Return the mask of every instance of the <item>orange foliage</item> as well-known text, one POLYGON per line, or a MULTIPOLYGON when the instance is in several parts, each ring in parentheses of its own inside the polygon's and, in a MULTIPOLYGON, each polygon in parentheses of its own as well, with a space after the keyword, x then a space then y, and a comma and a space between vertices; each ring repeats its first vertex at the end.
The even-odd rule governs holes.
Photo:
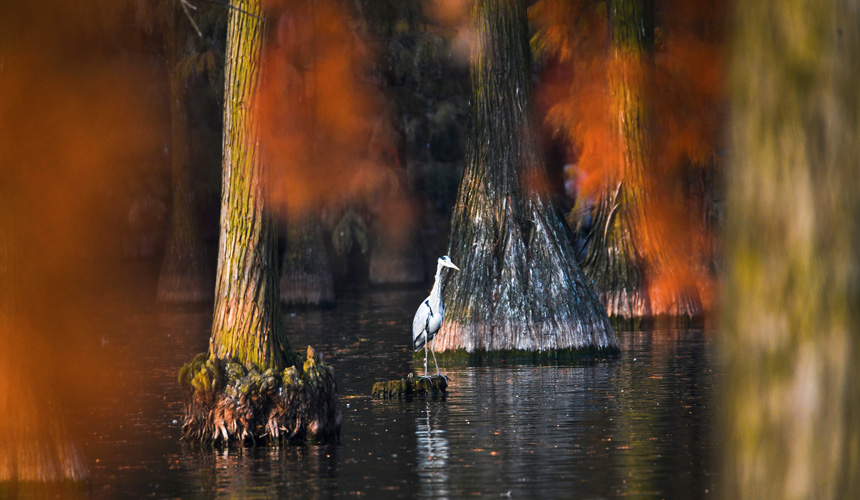
POLYGON ((396 138, 391 131, 389 111, 383 95, 371 72, 373 53, 354 30, 354 23, 335 0, 271 0, 270 7, 276 27, 273 38, 264 43, 262 79, 255 104, 264 156, 272 176, 271 193, 275 202, 294 215, 326 205, 370 199, 381 190, 390 188, 397 178, 391 167, 396 166, 396 138))
POLYGON ((620 127, 621 116, 613 86, 622 76, 648 107, 653 133, 641 188, 649 194, 642 212, 648 217, 648 230, 642 228, 637 235, 639 245, 648 261, 664 263, 653 279, 651 294, 655 312, 684 288, 696 286, 709 298, 708 281, 689 253, 705 248, 708 235, 703 234, 699 204, 691 203, 685 193, 690 167, 705 167, 715 161, 720 120, 720 102, 723 90, 723 65, 720 47, 723 17, 723 2, 697 3, 678 0, 662 5, 657 13, 658 24, 653 61, 632 59, 611 47, 605 3, 586 0, 550 1, 542 0, 530 8, 530 16, 539 30, 537 47, 539 55, 551 60, 554 67, 550 78, 543 81, 538 90, 538 101, 546 111, 547 123, 555 134, 565 138, 573 147, 580 183, 578 195, 588 197, 599 195, 607 181, 614 187, 625 168, 625 147, 620 127))

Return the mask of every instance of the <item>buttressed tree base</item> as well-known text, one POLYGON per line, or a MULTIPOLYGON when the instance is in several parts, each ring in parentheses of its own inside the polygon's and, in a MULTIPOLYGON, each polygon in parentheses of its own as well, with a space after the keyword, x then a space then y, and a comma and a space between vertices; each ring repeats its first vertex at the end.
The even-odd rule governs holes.
POLYGON ((477 40, 472 52, 470 121, 464 172, 452 220, 450 254, 463 271, 452 275, 444 291, 445 321, 432 347, 436 352, 480 357, 482 353, 507 351, 550 354, 554 350, 572 349, 611 353, 618 350, 615 335, 604 310, 576 261, 571 237, 554 204, 534 121, 530 70, 531 63, 525 2, 514 0, 480 0, 473 4, 471 17, 477 40))

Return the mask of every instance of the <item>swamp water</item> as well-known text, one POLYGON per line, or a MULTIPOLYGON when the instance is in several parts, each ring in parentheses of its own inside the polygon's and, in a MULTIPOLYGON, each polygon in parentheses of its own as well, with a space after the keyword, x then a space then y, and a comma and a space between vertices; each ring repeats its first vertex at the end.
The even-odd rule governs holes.
POLYGON ((134 314, 113 319, 107 310, 99 332, 87 348, 89 360, 103 360, 115 368, 91 375, 92 391, 83 390, 66 417, 88 462, 91 483, 76 495, 94 498, 318 498, 341 497, 378 498, 603 498, 621 496, 653 498, 697 498, 714 496, 716 462, 713 458, 716 405, 715 341, 702 329, 661 329, 620 332, 621 358, 568 366, 457 367, 444 370, 450 377, 449 396, 444 400, 379 401, 368 398, 373 382, 401 377, 412 371, 411 318, 427 290, 353 292, 341 299, 336 310, 285 312, 290 343, 298 351, 311 344, 336 368, 344 420, 339 444, 246 448, 196 448, 180 440, 181 396, 176 380, 179 366, 207 347, 211 307, 171 309, 143 303, 134 314))

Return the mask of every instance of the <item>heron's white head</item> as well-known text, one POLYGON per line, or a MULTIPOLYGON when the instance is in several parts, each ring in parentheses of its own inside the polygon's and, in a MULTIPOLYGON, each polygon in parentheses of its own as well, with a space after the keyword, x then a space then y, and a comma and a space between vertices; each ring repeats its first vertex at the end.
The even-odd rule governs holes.
POLYGON ((447 267, 452 268, 458 270, 460 270, 450 259, 447 255, 443 256, 438 259, 438 264, 447 267))

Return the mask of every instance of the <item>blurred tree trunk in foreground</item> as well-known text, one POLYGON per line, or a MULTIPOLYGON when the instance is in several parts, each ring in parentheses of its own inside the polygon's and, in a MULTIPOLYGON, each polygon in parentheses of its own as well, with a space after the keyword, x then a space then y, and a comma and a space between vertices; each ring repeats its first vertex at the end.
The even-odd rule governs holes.
POLYGON ((247 368, 283 368, 288 365, 289 344, 285 334, 279 299, 277 253, 277 233, 273 217, 265 201, 264 173, 253 103, 261 72, 261 54, 265 27, 260 0, 240 4, 247 13, 231 10, 227 39, 225 78, 223 152, 222 203, 215 309, 209 353, 220 359, 237 359, 247 368))
POLYGON ((727 177, 727 267, 722 344, 726 363, 724 498, 860 498, 860 289, 860 90, 860 7, 853 1, 772 1, 736 2, 732 48, 732 159, 727 177))
POLYGON ((649 205, 655 203, 656 192, 651 187, 654 166, 653 107, 649 102, 648 86, 653 85, 655 20, 654 0, 610 0, 607 5, 611 44, 609 83, 614 120, 611 120, 613 138, 618 142, 621 157, 616 168, 609 168, 604 174, 604 183, 597 196, 593 228, 588 237, 589 245, 582 264, 585 272, 594 282, 595 289, 610 316, 628 319, 661 316, 698 316, 703 312, 697 291, 691 287, 675 292, 658 291, 657 279, 674 272, 667 254, 681 244, 670 242, 670 236, 656 224, 657 214, 648 213, 649 205))
POLYGON ((473 3, 471 17, 477 41, 472 53, 470 123, 464 171, 452 220, 450 257, 463 271, 450 273, 451 281, 444 291, 445 321, 433 347, 438 351, 463 349, 468 353, 487 351, 542 351, 558 349, 618 349, 615 337, 604 310, 576 262, 570 236, 552 200, 533 113, 530 52, 524 0, 480 0, 473 3))
POLYGON ((14 229, 18 217, 14 207, 17 197, 8 190, 8 177, 0 182, 2 197, 0 204, 0 343, 3 347, 0 351, 0 498, 16 497, 23 484, 27 493, 33 494, 40 491, 38 482, 85 481, 89 475, 84 458, 69 436, 59 408, 52 407, 54 389, 50 383, 51 371, 40 364, 46 357, 45 343, 36 341, 22 342, 21 338, 37 338, 39 334, 27 330, 18 305, 22 279, 20 253, 22 232, 14 229))
POLYGON ((157 301, 169 303, 190 303, 204 301, 212 297, 214 283, 212 274, 206 266, 207 261, 197 218, 197 208, 190 164, 190 139, 186 89, 187 76, 180 71, 179 66, 183 58, 187 57, 186 48, 187 30, 180 28, 180 22, 188 23, 178 3, 165 5, 161 8, 169 9, 164 34, 169 89, 171 134, 170 154, 171 158, 172 202, 171 227, 158 284, 157 301))

